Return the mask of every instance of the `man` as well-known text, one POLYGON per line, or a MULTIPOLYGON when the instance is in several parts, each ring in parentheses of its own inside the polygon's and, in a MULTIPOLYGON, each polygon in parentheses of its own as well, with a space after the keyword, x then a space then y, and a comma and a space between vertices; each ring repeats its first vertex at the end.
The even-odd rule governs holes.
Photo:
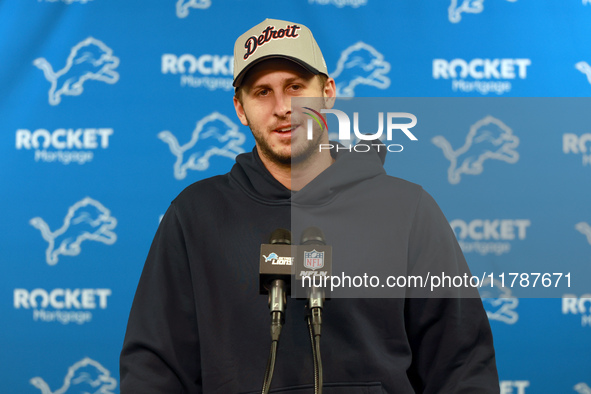
MULTIPOLYGON (((358 276, 369 270, 389 274, 408 275, 433 269, 443 260, 448 273, 468 271, 452 230, 434 201, 421 187, 386 175, 382 166, 384 157, 373 151, 361 154, 343 151, 333 155, 318 149, 319 144, 328 142, 327 131, 317 126, 308 140, 302 113, 291 107, 292 99, 311 97, 316 110, 334 105, 335 87, 312 33, 302 24, 267 19, 238 38, 234 54, 235 111, 243 124, 250 127, 257 143, 252 153, 240 155, 230 173, 203 180, 188 187, 173 201, 161 223, 149 253, 133 303, 121 357, 121 393, 255 393, 261 390, 269 346, 269 311, 265 297, 258 294, 258 260, 260 244, 267 243, 270 233, 277 228, 291 228, 296 238, 306 226, 318 225, 332 245, 336 271, 358 276), (386 259, 386 264, 373 264, 386 259)), ((325 308, 322 332, 322 356, 325 393, 490 393, 499 392, 491 330, 479 298, 404 298, 414 294, 402 288, 402 296, 339 298, 338 291, 325 308)), ((289 299, 272 386, 276 393, 309 393, 313 391, 313 366, 303 300, 289 299)))

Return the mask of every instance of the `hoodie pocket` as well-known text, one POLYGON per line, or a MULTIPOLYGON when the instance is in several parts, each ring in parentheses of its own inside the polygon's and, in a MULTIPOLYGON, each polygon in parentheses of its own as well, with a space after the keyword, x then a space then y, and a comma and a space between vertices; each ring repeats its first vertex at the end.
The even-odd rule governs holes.
MULTIPOLYGON (((356 382, 354 383, 325 383, 323 386, 323 394, 386 394, 380 382, 356 382)), ((314 385, 302 385, 300 386, 295 386, 272 389, 270 391, 271 394, 314 394, 314 385)), ((255 394, 260 393, 260 390, 256 391, 252 391, 244 394, 255 394)))

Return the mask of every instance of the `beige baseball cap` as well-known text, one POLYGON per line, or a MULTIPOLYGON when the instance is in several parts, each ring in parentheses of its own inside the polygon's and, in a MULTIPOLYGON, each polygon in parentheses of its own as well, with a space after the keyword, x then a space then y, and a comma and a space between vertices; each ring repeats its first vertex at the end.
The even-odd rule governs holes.
POLYGON ((238 38, 234 47, 234 77, 233 86, 238 87, 246 73, 251 67, 263 60, 270 58, 283 58, 291 60, 299 64, 314 74, 322 73, 328 75, 326 64, 322 55, 321 51, 310 30, 302 24, 273 19, 267 19, 247 31, 238 38))

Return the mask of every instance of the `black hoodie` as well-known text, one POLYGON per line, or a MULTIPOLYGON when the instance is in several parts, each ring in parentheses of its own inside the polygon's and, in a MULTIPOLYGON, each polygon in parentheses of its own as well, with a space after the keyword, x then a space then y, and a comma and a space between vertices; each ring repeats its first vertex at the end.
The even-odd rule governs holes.
MULTIPOLYGON (((365 154, 339 152, 334 163, 299 192, 290 192, 267 171, 255 150, 240 156, 229 174, 198 181, 186 189, 173 201, 156 233, 135 295, 121 355, 121 393, 260 393, 270 345, 270 319, 266 296, 259 295, 258 270, 260 246, 276 228, 290 228, 296 238, 306 226, 320 226, 333 249, 333 275, 375 275, 385 282, 385 275, 407 275, 441 271, 454 275, 469 272, 453 233, 435 201, 419 186, 385 174, 382 157, 372 151, 365 154)), ((490 327, 480 298, 414 298, 428 293, 413 293, 414 289, 360 288, 335 290, 334 297, 324 308, 321 344, 325 393, 499 393, 499 386, 490 327)), ((272 393, 313 393, 313 364, 309 335, 305 320, 304 301, 289 299, 272 386, 272 393)), ((444 296, 455 297, 460 293, 452 291, 444 296)))

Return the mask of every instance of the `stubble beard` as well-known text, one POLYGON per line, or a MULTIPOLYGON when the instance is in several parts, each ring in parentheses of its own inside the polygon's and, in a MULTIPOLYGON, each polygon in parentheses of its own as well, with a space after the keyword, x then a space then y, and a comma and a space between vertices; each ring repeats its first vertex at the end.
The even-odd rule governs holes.
POLYGON ((270 145, 267 139, 265 139, 261 132, 253 130, 252 126, 249 126, 255 139, 256 145, 260 151, 259 153, 269 160, 281 166, 290 166, 299 164, 310 159, 318 150, 323 137, 324 131, 315 130, 312 141, 305 138, 303 142, 298 143, 297 149, 294 151, 294 147, 291 143, 289 153, 282 154, 282 153, 274 150, 270 145))
POLYGON ((292 144, 292 152, 290 160, 291 165, 297 165, 304 162, 309 161, 313 156, 319 152, 320 143, 321 143, 324 133, 323 131, 315 130, 312 140, 305 139, 301 144, 305 146, 300 147, 299 151, 294 152, 292 144))

